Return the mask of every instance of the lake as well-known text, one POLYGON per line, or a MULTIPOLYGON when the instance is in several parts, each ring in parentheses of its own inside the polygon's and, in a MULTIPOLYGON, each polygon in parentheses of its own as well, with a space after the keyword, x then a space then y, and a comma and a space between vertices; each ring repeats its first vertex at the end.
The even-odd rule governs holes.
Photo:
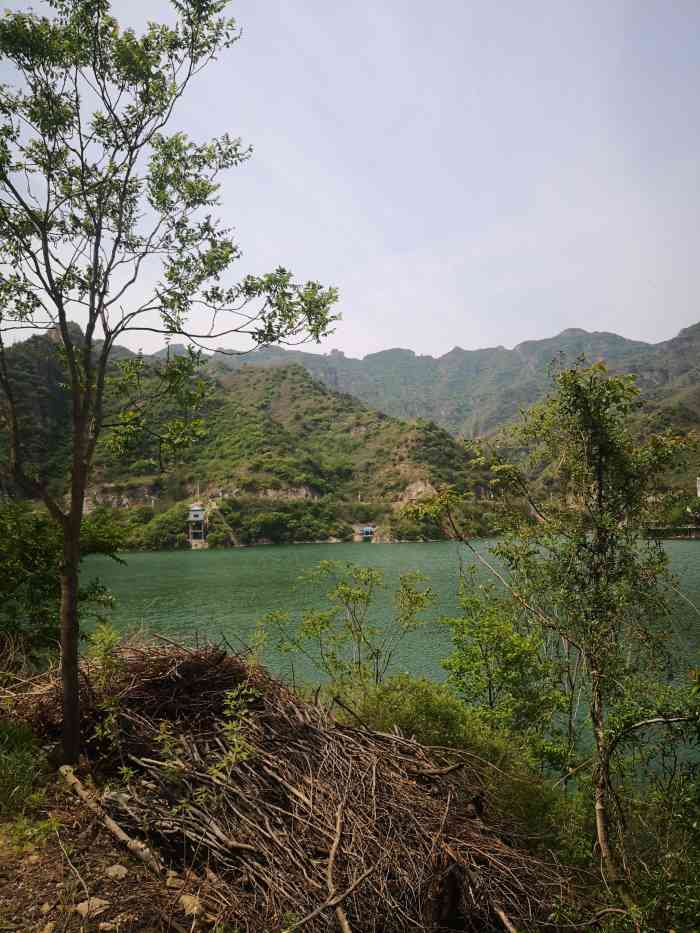
MULTIPOLYGON (((201 551, 136 552, 125 555, 126 567, 98 555, 84 561, 85 578, 99 577, 117 597, 112 623, 122 631, 143 627, 151 633, 192 638, 226 638, 234 649, 250 641, 258 620, 269 611, 278 610, 296 613, 325 605, 318 591, 297 584, 298 577, 324 559, 348 561, 384 570, 386 588, 377 597, 374 617, 379 621, 390 618, 391 596, 403 571, 420 570, 439 596, 439 604, 431 613, 431 620, 403 642, 393 668, 440 679, 444 677, 440 662, 450 651, 449 631, 438 620, 455 612, 460 560, 466 567, 474 560, 467 551, 452 541, 422 544, 322 544, 284 545, 201 551)), ((696 605, 700 606, 700 541, 668 541, 666 547, 682 592, 696 605)), ((678 601, 677 626, 690 666, 700 664, 700 615, 686 603, 678 601)), ((272 669, 286 676, 309 678, 312 672, 297 660, 293 673, 288 661, 269 652, 263 660, 272 669)), ((482 541, 479 546, 486 550, 490 542, 482 541)))

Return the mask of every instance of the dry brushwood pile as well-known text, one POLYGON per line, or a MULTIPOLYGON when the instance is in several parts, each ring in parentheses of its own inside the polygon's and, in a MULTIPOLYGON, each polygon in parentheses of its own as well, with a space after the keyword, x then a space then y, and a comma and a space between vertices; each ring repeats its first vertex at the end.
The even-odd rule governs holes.
MULTIPOLYGON (((468 801, 481 791, 484 764, 463 753, 424 747, 409 739, 339 724, 324 707, 307 703, 256 666, 218 648, 150 645, 122 649, 107 666, 84 660, 82 695, 87 755, 101 778, 112 776, 111 789, 101 798, 104 811, 131 837, 146 841, 162 869, 193 870, 202 880, 199 896, 206 916, 245 931, 304 930, 380 931, 433 930, 524 930, 540 928, 568 884, 561 870, 507 844, 504 826, 488 825, 476 816, 468 801)), ((16 699, 15 712, 46 737, 57 735, 61 692, 56 673, 51 672, 16 699)))

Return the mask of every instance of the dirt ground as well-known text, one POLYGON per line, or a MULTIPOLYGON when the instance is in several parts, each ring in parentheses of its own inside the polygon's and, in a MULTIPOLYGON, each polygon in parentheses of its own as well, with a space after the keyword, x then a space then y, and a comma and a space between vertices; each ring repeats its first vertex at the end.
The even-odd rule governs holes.
POLYGON ((131 855, 67 789, 55 787, 48 791, 44 806, 30 817, 0 823, 0 932, 23 933, 91 933, 97 931, 160 933, 212 929, 210 922, 203 925, 191 912, 197 902, 195 881, 170 885, 153 877, 142 863, 131 855))

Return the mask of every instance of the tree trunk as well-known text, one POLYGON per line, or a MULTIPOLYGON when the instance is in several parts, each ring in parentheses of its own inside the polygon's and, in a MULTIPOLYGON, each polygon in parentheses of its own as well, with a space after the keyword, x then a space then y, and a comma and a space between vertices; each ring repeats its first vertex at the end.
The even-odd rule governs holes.
POLYGON ((617 886, 618 878, 616 861, 612 852, 609 836, 608 793, 609 777, 607 763, 607 746, 605 732, 604 713, 599 681, 599 676, 596 671, 592 671, 591 716, 597 753, 594 774, 596 831, 605 873, 610 883, 617 886))
POLYGON ((63 710, 62 756, 64 764, 77 764, 80 752, 80 737, 79 660, 79 628, 78 605, 79 569, 79 541, 68 540, 75 537, 71 530, 65 529, 64 559, 61 571, 60 633, 61 639, 61 663, 63 710))
POLYGON ((605 712, 599 674, 593 669, 592 674, 591 707, 590 709, 596 747, 596 758, 594 772, 595 813, 597 838, 602 860, 604 874, 611 886, 618 894, 626 907, 633 908, 634 901, 631 891, 620 869, 616 854, 611 843, 609 826, 610 820, 609 810, 610 806, 610 766, 609 745, 605 728, 605 712))

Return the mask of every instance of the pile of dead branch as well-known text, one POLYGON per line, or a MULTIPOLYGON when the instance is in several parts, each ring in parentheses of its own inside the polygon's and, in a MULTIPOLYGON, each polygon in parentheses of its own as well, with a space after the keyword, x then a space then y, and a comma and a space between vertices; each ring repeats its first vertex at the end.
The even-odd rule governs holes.
MULTIPOLYGON (((469 802, 483 794, 484 763, 465 754, 425 747, 399 735, 382 734, 338 723, 325 708, 305 702, 253 664, 217 648, 150 645, 122 650, 107 679, 97 662, 84 662, 82 695, 86 750, 93 766, 122 776, 102 798, 102 807, 129 836, 143 839, 155 854, 158 865, 194 871, 201 880, 205 913, 245 931, 291 930, 324 931, 337 924, 343 931, 468 930, 528 930, 543 927, 555 903, 566 895, 567 881, 560 869, 509 844, 509 827, 492 817, 487 803, 482 819, 469 802)), ((56 672, 51 672, 16 699, 15 712, 46 735, 56 734, 60 723, 60 692, 56 672)))

